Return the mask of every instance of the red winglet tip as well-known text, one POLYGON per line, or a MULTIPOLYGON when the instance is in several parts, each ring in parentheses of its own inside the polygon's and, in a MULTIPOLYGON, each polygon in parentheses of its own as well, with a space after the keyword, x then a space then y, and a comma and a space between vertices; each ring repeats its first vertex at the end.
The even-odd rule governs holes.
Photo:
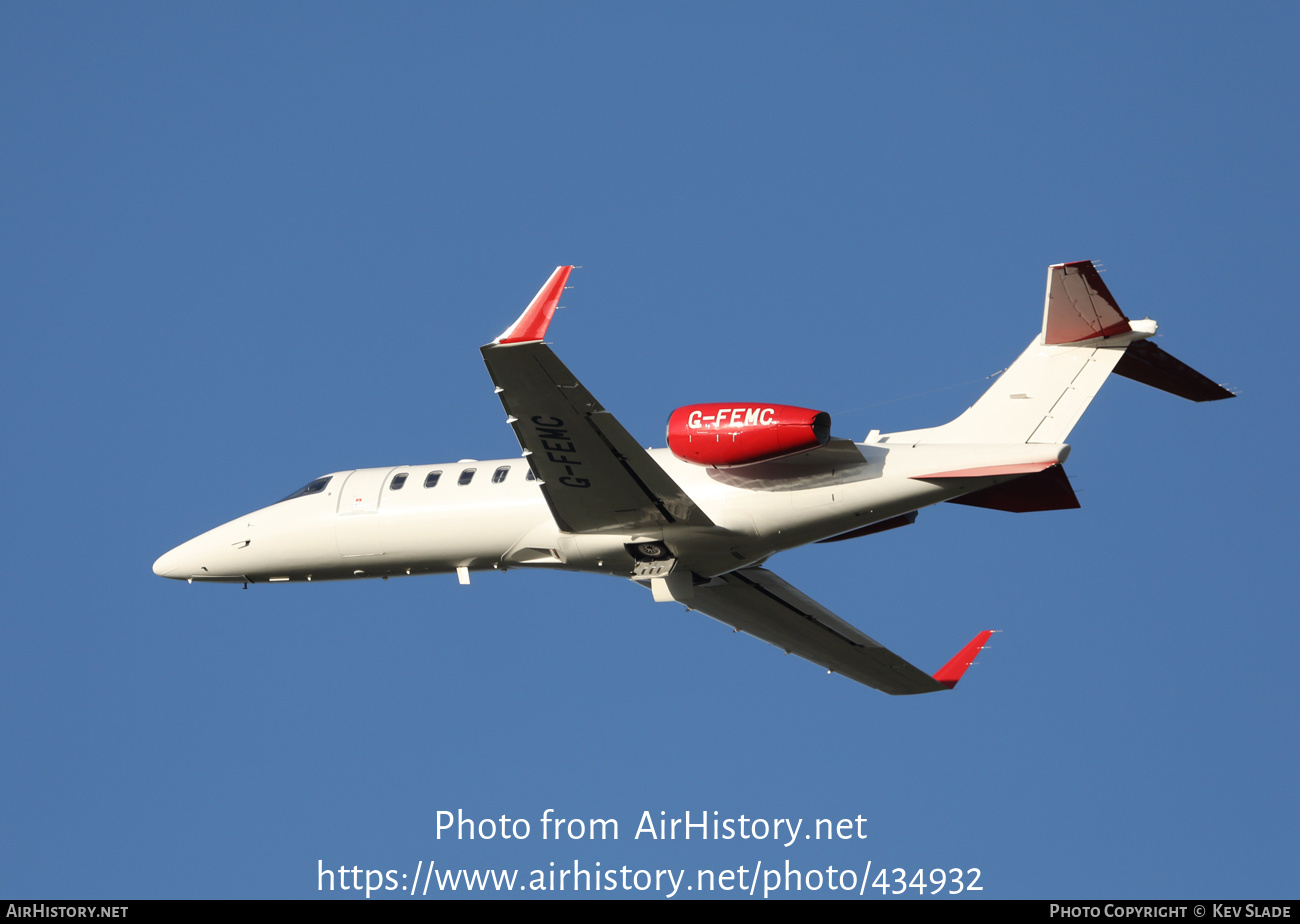
POLYGON ((941 669, 932 675, 935 680, 949 689, 953 689, 992 635, 992 630, 987 630, 982 632, 971 641, 941 669))
POLYGON ((496 343, 503 344, 539 341, 543 339, 573 266, 559 266, 553 273, 518 319, 497 339, 496 343))

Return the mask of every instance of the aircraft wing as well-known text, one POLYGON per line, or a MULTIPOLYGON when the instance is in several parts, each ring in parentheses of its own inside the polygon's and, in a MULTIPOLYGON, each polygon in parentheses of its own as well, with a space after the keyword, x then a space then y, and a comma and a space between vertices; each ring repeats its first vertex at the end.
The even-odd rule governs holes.
POLYGON ((881 691, 895 695, 933 692, 953 688, 992 634, 986 630, 971 641, 945 667, 932 676, 915 667, 766 569, 751 567, 735 571, 693 587, 687 596, 677 599, 689 607, 823 667, 881 691))
POLYGON ((542 341, 572 267, 558 267, 517 321, 480 351, 514 430, 560 529, 572 532, 659 527, 674 523, 698 526, 714 525, 663 469, 594 397, 542 341))

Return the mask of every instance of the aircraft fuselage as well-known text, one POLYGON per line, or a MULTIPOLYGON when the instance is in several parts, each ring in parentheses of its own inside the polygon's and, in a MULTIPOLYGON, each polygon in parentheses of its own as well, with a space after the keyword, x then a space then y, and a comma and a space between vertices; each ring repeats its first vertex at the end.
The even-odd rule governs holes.
MULTIPOLYGON (((470 460, 437 465, 395 466, 334 472, 320 491, 289 498, 225 523, 165 553, 154 565, 155 574, 181 580, 246 583, 334 580, 538 567, 635 577, 639 555, 627 547, 661 543, 664 558, 681 561, 698 575, 710 577, 753 564, 781 551, 846 533, 994 484, 1006 478, 968 479, 955 486, 914 479, 915 474, 942 469, 950 459, 969 463, 976 446, 895 446, 877 443, 856 445, 862 459, 838 469, 811 467, 802 474, 797 460, 724 470, 683 463, 666 450, 651 450, 652 457, 682 486, 715 524, 712 528, 671 524, 653 529, 572 533, 561 531, 524 459, 470 460)), ((1063 460, 1069 448, 1036 446, 1027 454, 1040 459, 1046 450, 1063 460)), ((1005 463, 1010 457, 1006 446, 989 446, 989 459, 1005 463)))

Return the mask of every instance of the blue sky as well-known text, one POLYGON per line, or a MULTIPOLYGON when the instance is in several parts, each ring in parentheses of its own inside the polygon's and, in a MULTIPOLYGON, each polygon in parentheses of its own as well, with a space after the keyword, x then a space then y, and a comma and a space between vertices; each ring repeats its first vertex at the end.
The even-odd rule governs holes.
POLYGON ((3 626, 0 893, 42 897, 316 897, 318 864, 407 872, 431 860, 440 868, 755 869, 980 868, 984 897, 1295 897, 1297 709, 1287 653, 1297 649, 1293 480, 1277 469, 1294 455, 1295 11, 1288 5, 799 4, 133 4, 7 5, 0 13, 0 281, 9 347, 3 381, 10 576, 3 626), (1165 349, 1241 393, 1236 400, 1200 406, 1115 378, 1072 434, 1069 470, 1082 510, 1020 515, 952 506, 924 511, 913 528, 778 556, 770 568, 921 667, 935 670, 980 628, 1003 629, 955 694, 895 699, 855 685, 625 584, 590 577, 528 573, 292 587, 188 586, 155 578, 151 561, 179 542, 340 468, 517 455, 476 348, 503 330, 558 263, 581 264, 549 336, 559 354, 636 436, 656 445, 672 408, 703 401, 766 400, 829 410, 840 436, 937 424, 961 412, 1037 331, 1047 264, 1093 258, 1128 314, 1158 318, 1165 349), (655 842, 632 837, 642 812, 868 820, 866 839, 840 842, 655 842), (438 811, 531 820, 524 841, 437 839, 438 811), (541 842, 545 810, 563 817, 619 819, 618 842, 541 842))

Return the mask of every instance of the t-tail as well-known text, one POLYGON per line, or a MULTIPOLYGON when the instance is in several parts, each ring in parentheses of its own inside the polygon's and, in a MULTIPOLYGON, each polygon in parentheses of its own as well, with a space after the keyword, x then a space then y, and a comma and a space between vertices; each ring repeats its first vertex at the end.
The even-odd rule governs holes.
POLYGON ((949 424, 927 431, 925 442, 962 443, 1063 443, 1111 372, 1198 402, 1234 397, 1233 393, 1165 352, 1149 340, 1158 330, 1154 320, 1131 321, 1124 315, 1091 260, 1049 266, 1042 331, 1014 363, 974 405, 949 424))
MULTIPOLYGON (((1041 332, 977 402, 955 420, 938 427, 887 435, 887 443, 1039 445, 1059 447, 1063 459, 1068 435, 1112 372, 1194 401, 1210 401, 1234 397, 1234 393, 1197 372, 1150 341, 1158 329, 1155 320, 1131 320, 1125 316, 1091 260, 1049 266, 1041 332)), ((954 502, 1021 512, 1079 506, 1061 468, 1045 458, 1043 470, 991 489, 970 494, 954 502)), ((978 474, 989 475, 993 470, 983 467, 978 474)), ((961 477, 964 472, 950 472, 947 477, 961 477)))

